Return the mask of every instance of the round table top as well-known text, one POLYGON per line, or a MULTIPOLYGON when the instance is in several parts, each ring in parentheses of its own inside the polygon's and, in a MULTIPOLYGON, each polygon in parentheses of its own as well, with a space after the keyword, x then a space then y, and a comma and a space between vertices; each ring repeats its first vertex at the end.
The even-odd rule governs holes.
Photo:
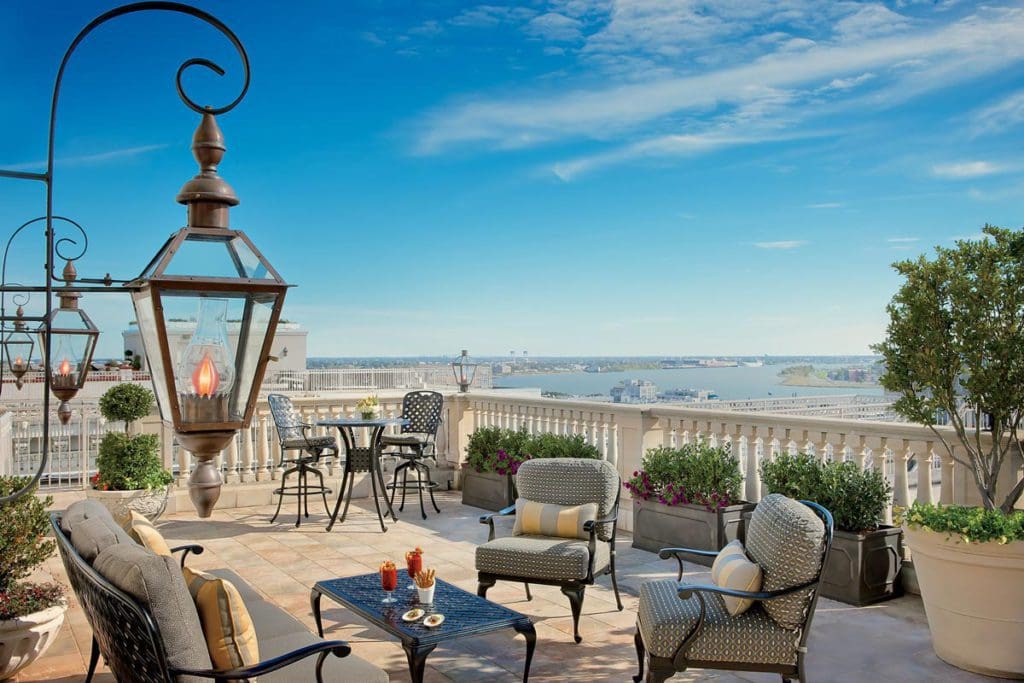
POLYGON ((409 420, 405 418, 375 418, 367 419, 360 417, 336 417, 318 420, 316 424, 319 426, 355 427, 402 426, 409 424, 409 420))

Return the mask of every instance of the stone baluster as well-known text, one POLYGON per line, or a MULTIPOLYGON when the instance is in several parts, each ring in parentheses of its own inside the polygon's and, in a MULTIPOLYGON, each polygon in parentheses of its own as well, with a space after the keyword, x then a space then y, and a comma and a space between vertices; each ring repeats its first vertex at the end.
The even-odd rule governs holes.
POLYGON ((179 446, 177 454, 178 464, 178 474, 177 485, 180 487, 185 487, 188 478, 190 474, 192 454, 184 448, 179 446))
POLYGON ((675 447, 675 421, 670 417, 662 419, 663 426, 662 430, 663 434, 663 446, 669 448, 675 447))
POLYGON ((829 450, 829 436, 827 432, 818 432, 818 441, 814 443, 814 451, 816 459, 820 462, 824 463, 828 461, 829 457, 828 448, 829 450))
POLYGON ((256 473, 256 477, 257 481, 264 481, 270 479, 270 473, 271 465, 269 461, 269 424, 270 420, 267 415, 258 415, 257 448, 257 459, 258 465, 256 473))
POLYGON ((894 476, 893 503, 902 507, 909 505, 910 501, 908 466, 911 459, 916 453, 921 453, 910 440, 903 439, 899 447, 893 449, 894 476))
MULTIPOLYGON (((872 468, 879 472, 882 476, 888 480, 886 473, 886 464, 889 438, 885 437, 866 437, 865 440, 866 447, 870 449, 872 464, 872 468)), ((892 524, 892 499, 886 506, 883 518, 883 524, 892 524)))
POLYGON ((238 469, 239 454, 238 441, 238 436, 236 435, 231 440, 227 449, 226 473, 225 482, 229 484, 237 484, 241 481, 238 469))
MULTIPOLYGON (((953 459, 954 454, 961 458, 963 454, 963 448, 951 444, 952 454, 944 445, 939 455, 941 459, 941 478, 939 502, 943 505, 954 504, 954 487, 957 468, 956 463, 953 459)), ((966 470, 960 469, 964 476, 970 476, 966 470)))
MULTIPOLYGON (((746 446, 746 466, 744 488, 744 496, 748 502, 758 502, 761 498, 761 482, 759 468, 758 446, 759 430, 758 426, 750 426, 745 434, 746 446)), ((769 448, 765 440, 764 451, 767 455, 769 448)))
POLYGON ((934 495, 932 483, 933 461, 934 455, 933 451, 934 443, 929 441, 925 443, 922 449, 918 452, 917 461, 917 485, 916 500, 924 504, 930 504, 934 502, 934 495))
POLYGON ((253 431, 251 427, 246 427, 241 430, 242 446, 242 467, 240 479, 242 483, 249 483, 255 480, 253 469, 253 431))
POLYGON ((596 447, 601 448, 601 443, 599 440, 599 420, 595 418, 593 413, 591 413, 590 418, 585 424, 585 433, 588 425, 589 427, 588 441, 596 447))

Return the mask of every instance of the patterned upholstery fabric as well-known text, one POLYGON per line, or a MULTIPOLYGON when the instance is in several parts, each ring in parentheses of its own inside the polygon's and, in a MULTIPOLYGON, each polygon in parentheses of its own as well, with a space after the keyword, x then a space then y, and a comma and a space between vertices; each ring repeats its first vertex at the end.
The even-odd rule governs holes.
POLYGON ((136 542, 155 553, 159 555, 171 556, 172 552, 162 535, 147 518, 131 509, 126 530, 129 536, 136 542))
POLYGON ((210 668, 210 659, 196 609, 175 558, 157 555, 134 543, 112 545, 101 551, 94 564, 96 571, 116 587, 127 593, 150 612, 163 638, 168 662, 175 668, 192 669, 210 668))
MULTIPOLYGON (((557 580, 586 579, 589 562, 588 542, 542 536, 523 535, 499 538, 477 547, 475 563, 477 571, 498 575, 557 580)), ((594 567, 595 574, 608 567, 609 553, 608 544, 597 543, 594 567)))
MULTIPOLYGON (((778 494, 770 494, 761 500, 755 509, 746 533, 746 550, 751 559, 760 565, 764 574, 762 589, 766 591, 780 590, 808 582, 817 576, 824 560, 825 527, 820 518, 808 507, 797 501, 778 494)), ((762 603, 767 614, 784 627, 795 628, 802 626, 809 608, 812 590, 808 589, 794 594, 762 603)))
MULTIPOLYGON (((619 494, 620 478, 614 466, 604 460, 568 458, 533 459, 521 465, 516 476, 516 480, 519 496, 540 503, 562 505, 582 505, 588 503, 597 503, 597 518, 603 518, 612 514, 619 494)), ((598 538, 607 541, 611 540, 612 528, 611 523, 599 525, 598 538)))
MULTIPOLYGON (((716 586, 744 591, 759 591, 762 585, 763 573, 759 565, 749 560, 745 552, 742 542, 737 539, 724 546, 715 559, 711 569, 711 579, 716 586)), ((724 603, 730 615, 736 616, 748 610, 754 604, 753 600, 722 595, 724 603)))
POLYGON ((214 668, 236 668, 260 663, 257 633, 249 612, 238 590, 230 581, 213 575, 183 567, 183 575, 197 610, 211 660, 214 668))
POLYGON ((429 440, 430 436, 425 434, 409 433, 390 435, 386 434, 382 436, 381 443, 385 445, 421 445, 426 444, 429 440))
MULTIPOLYGON (((796 662, 799 631, 783 628, 766 615, 760 603, 738 616, 730 616, 720 595, 703 593, 706 603, 705 621, 700 633, 692 643, 686 654, 687 659, 715 662, 728 662, 758 664, 792 664, 796 662)), ((695 625, 700 614, 700 603, 695 595, 686 600, 678 598, 678 584, 670 579, 643 583, 640 592, 638 627, 648 652, 661 657, 671 657, 695 625)))
POLYGON ((287 439, 282 442, 282 448, 286 450, 293 449, 305 449, 308 443, 309 447, 328 447, 336 445, 334 437, 328 436, 311 436, 307 439, 302 438, 294 439, 287 439))
POLYGON ((516 509, 513 535, 536 535, 563 538, 574 538, 589 540, 589 533, 584 531, 585 522, 596 519, 597 503, 571 506, 538 503, 521 497, 516 500, 516 509))

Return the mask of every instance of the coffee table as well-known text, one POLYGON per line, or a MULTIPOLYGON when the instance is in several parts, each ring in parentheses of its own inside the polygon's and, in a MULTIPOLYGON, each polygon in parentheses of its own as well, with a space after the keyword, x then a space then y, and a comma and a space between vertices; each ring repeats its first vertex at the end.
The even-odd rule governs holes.
POLYGON ((407 570, 399 569, 398 588, 392 593, 398 602, 390 604, 382 604, 383 594, 379 573, 320 581, 311 589, 311 605, 319 636, 324 637, 320 605, 321 597, 325 596, 349 608, 371 623, 400 640, 406 653, 413 683, 422 683, 427 656, 441 643, 465 637, 485 634, 506 628, 511 628, 524 635, 527 648, 522 682, 527 683, 536 641, 535 628, 528 617, 452 585, 437 578, 433 606, 424 606, 418 602, 417 591, 406 588, 410 581, 407 570), (445 614, 445 621, 438 627, 428 628, 423 625, 423 619, 409 623, 403 621, 401 615, 415 607, 423 607, 427 614, 440 613, 445 614))

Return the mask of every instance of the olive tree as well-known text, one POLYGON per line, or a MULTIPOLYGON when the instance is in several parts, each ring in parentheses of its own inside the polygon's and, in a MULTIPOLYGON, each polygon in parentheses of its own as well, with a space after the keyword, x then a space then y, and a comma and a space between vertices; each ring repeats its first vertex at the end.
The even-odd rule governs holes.
POLYGON ((889 322, 885 341, 873 348, 883 356, 887 367, 880 381, 886 389, 901 394, 893 407, 900 415, 931 428, 954 461, 971 471, 985 508, 1009 514, 1024 490, 1024 480, 1017 481, 1002 502, 996 499, 1000 470, 1012 451, 1020 452, 1021 422, 1024 412, 1024 232, 986 226, 983 240, 958 240, 954 248, 935 247, 935 257, 901 261, 892 266, 905 280, 887 308, 889 322), (946 434, 935 428, 940 415, 947 417, 960 443, 951 443, 946 434))

